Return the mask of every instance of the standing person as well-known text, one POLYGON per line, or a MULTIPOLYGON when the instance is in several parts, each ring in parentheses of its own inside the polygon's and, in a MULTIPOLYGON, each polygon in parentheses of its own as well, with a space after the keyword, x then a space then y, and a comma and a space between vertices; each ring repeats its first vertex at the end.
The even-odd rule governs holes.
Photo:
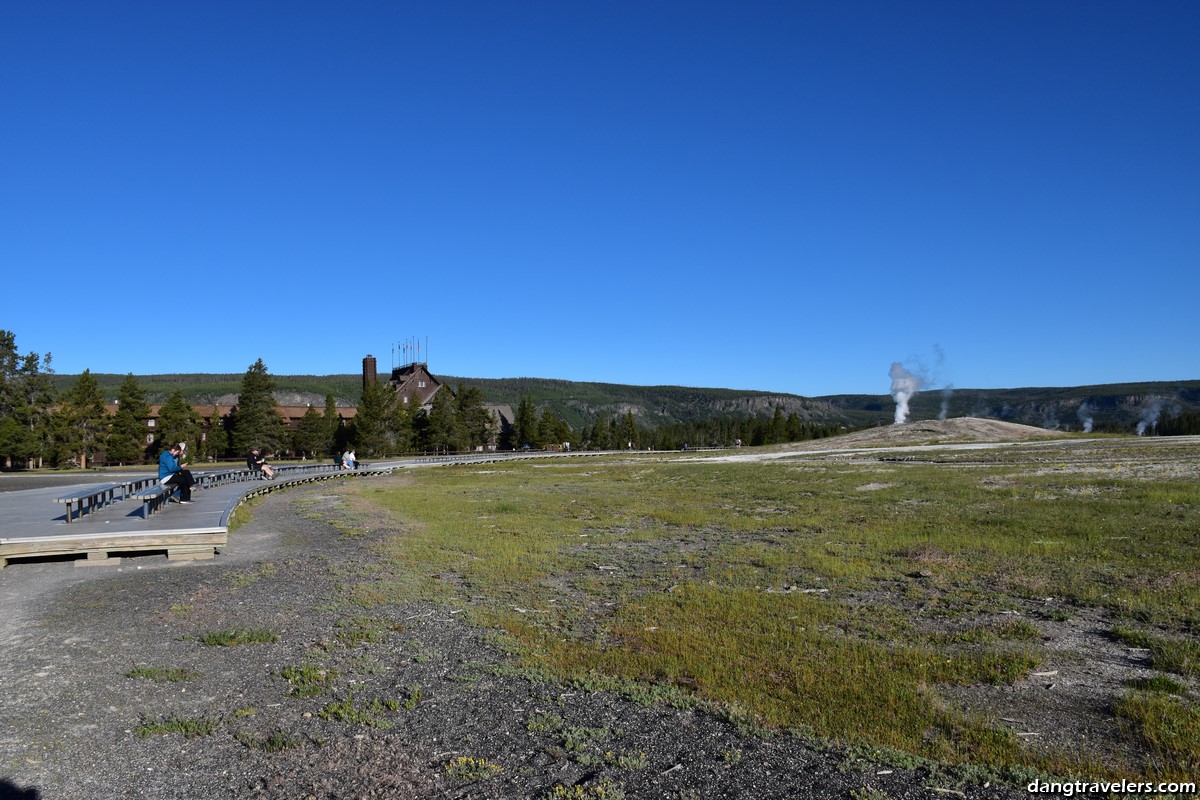
POLYGON ((180 461, 182 454, 182 449, 179 444, 173 444, 160 455, 159 462, 159 484, 168 485, 179 489, 180 496, 179 503, 184 504, 191 503, 191 488, 195 482, 191 472, 181 466, 180 461))
POLYGON ((250 470, 261 472, 268 479, 273 479, 273 471, 266 461, 265 456, 261 455, 259 448, 251 448, 251 450, 247 457, 247 465, 250 470))

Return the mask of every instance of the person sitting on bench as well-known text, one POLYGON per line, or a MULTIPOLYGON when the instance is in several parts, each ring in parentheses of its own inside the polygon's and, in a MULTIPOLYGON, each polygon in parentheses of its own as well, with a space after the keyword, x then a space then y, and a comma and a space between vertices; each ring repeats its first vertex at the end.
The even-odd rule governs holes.
POLYGON ((270 466, 266 463, 266 458, 260 452, 259 448, 252 448, 247 457, 247 465, 250 470, 261 472, 267 479, 273 479, 273 471, 270 466))
POLYGON ((179 489, 179 500, 181 504, 191 503, 191 489, 195 481, 190 471, 182 467, 179 460, 182 454, 182 448, 177 444, 173 444, 160 455, 159 462, 159 482, 164 485, 179 489))

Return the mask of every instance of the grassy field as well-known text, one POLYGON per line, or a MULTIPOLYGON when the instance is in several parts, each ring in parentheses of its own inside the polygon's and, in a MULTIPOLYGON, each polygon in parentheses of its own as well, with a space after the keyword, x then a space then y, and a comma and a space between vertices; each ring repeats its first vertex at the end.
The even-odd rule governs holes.
POLYGON ((1199 654, 1193 637, 1200 618, 1200 486, 1195 445, 1131 446, 1120 440, 947 452, 924 463, 826 456, 739 463, 656 457, 565 460, 411 470, 391 483, 354 486, 357 501, 339 527, 351 534, 363 520, 390 531, 379 543, 380 573, 354 587, 354 598, 363 605, 420 600, 460 607, 474 624, 494 629, 521 669, 594 688, 622 691, 641 701, 702 706, 762 735, 789 732, 890 757, 986 767, 990 773, 1193 779, 1200 764, 1199 654), (1119 744, 1070 737, 1071 713, 1045 711, 1043 722, 1065 734, 1032 741, 987 706, 988 693, 1009 686, 1038 713, 1036 696, 1022 692, 1038 675, 1084 667, 1090 648, 1133 660, 1127 675, 1112 666, 1088 696, 1119 744), (1078 636, 1078 653, 1060 643, 1078 636))

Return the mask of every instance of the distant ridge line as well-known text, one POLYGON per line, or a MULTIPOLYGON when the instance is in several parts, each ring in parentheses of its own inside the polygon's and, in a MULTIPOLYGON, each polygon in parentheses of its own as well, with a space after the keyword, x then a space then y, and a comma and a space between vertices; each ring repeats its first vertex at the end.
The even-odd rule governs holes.
MULTIPOLYGON (((577 430, 600 419, 633 413, 639 424, 650 427, 724 417, 771 417, 776 407, 807 422, 856 428, 890 424, 895 404, 889 394, 839 394, 808 397, 785 392, 662 385, 648 386, 542 378, 481 379, 436 375, 445 386, 478 386, 488 403, 516 406, 524 394, 540 409, 549 409, 577 430)), ((947 401, 946 416, 991 418, 1052 429, 1080 429, 1080 408, 1086 408, 1097 430, 1131 431, 1154 399, 1166 414, 1200 410, 1200 380, 1087 385, 1078 387, 1027 387, 1007 389, 954 389, 947 401)), ((190 404, 234 403, 241 386, 242 374, 181 373, 165 375, 135 375, 151 403, 163 403, 177 389, 190 404)), ((328 393, 340 407, 355 407, 361 394, 361 373, 330 375, 274 375, 277 402, 291 407, 311 404, 322 410, 328 393)), ((910 400, 910 421, 938 418, 944 398, 941 387, 919 392, 910 400)), ((114 401, 124 374, 94 374, 108 402, 114 401)), ((66 390, 79 376, 58 374, 50 376, 59 390, 66 390)))

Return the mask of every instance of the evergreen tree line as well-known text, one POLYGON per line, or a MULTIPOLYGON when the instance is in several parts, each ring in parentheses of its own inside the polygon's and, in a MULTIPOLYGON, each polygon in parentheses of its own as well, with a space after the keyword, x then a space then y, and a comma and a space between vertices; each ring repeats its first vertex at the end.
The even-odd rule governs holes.
MULTIPOLYGON (((185 442, 192 458, 222 458, 232 450, 243 454, 255 445, 269 452, 281 452, 294 436, 282 418, 275 412, 272 382, 261 359, 246 372, 237 404, 228 419, 220 420, 205 433, 200 416, 177 389, 161 407, 150 428, 151 410, 144 390, 130 373, 119 388, 116 414, 108 414, 100 385, 88 369, 65 392, 55 392, 50 381, 50 358, 33 353, 18 357, 14 338, 9 331, 0 331, 0 458, 5 468, 75 465, 86 469, 100 460, 108 464, 135 464, 153 460, 167 443, 185 442)), ((334 441, 332 430, 325 430, 330 452, 334 441)))
POLYGON ((651 449, 781 443, 829 435, 831 428, 801 422, 795 413, 785 417, 778 407, 772 419, 716 419, 649 428, 638 425, 631 410, 576 430, 547 407, 539 413, 529 395, 521 395, 512 426, 502 431, 487 409, 481 389, 460 385, 455 392, 446 387, 435 395, 428 410, 405 401, 387 382, 366 387, 351 423, 343 424, 331 393, 322 412, 310 406, 293 431, 275 409, 275 382, 260 358, 243 375, 237 403, 226 418, 214 419, 206 431, 201 417, 177 389, 161 407, 150 429, 151 407, 138 380, 130 373, 119 387, 116 413, 108 415, 99 383, 88 369, 64 392, 57 394, 48 378, 50 359, 34 353, 18 356, 12 333, 0 330, 0 454, 7 468, 73 464, 85 469, 100 460, 111 465, 151 462, 167 443, 185 442, 194 461, 245 455, 253 446, 273 455, 286 452, 313 458, 332 456, 350 446, 367 458, 416 452, 452 453, 479 450, 495 440, 500 449, 532 448, 605 449, 651 449))
POLYGON ((689 447, 728 447, 740 442, 744 445, 757 446, 797 442, 823 438, 846 432, 841 426, 804 421, 794 412, 785 416, 781 408, 776 407, 771 418, 733 418, 713 419, 660 427, 651 432, 655 436, 653 449, 667 449, 689 447))
POLYGON ((451 453, 477 450, 487 445, 495 429, 494 419, 486 408, 482 393, 478 388, 459 386, 456 393, 444 387, 435 394, 428 410, 406 401, 387 382, 374 384, 365 388, 354 420, 348 434, 359 455, 368 457, 417 452, 451 453))
POLYGON ((310 406, 293 431, 275 409, 275 381, 260 358, 243 375, 237 402, 228 417, 215 419, 206 431, 203 419, 176 388, 148 427, 151 411, 144 389, 131 373, 119 387, 115 415, 107 412, 101 387, 88 369, 65 392, 54 389, 50 355, 19 354, 13 333, 0 329, 0 462, 6 468, 35 468, 73 464, 85 469, 100 460, 108 464, 135 464, 154 460, 167 443, 184 442, 193 461, 244 456, 254 446, 269 454, 289 453, 312 458, 334 456, 349 446, 368 457, 413 452, 455 452, 479 449, 493 436, 494 422, 477 387, 438 391, 428 411, 406 402, 385 382, 366 389, 352 421, 344 425, 332 394, 327 394, 323 411, 310 406))
POLYGON ((632 411, 599 419, 577 432, 548 408, 538 413, 531 398, 523 394, 519 399, 511 435, 502 441, 502 447, 540 449, 565 446, 578 450, 648 449, 661 450, 707 447, 730 447, 738 444, 759 445, 794 442, 829 436, 839 431, 838 426, 803 422, 795 412, 785 416, 781 408, 777 406, 771 419, 744 417, 721 417, 650 427, 638 425, 632 411))
POLYGON ((1160 419, 1154 429, 1154 433, 1161 436, 1190 435, 1200 435, 1200 411, 1190 410, 1185 410, 1177 414, 1164 416, 1160 419))
MULTIPOLYGON (((482 390, 474 386, 442 387, 427 410, 405 401, 385 382, 365 388, 354 419, 344 425, 332 394, 327 394, 323 411, 310 406, 293 431, 275 409, 275 381, 260 358, 244 374, 237 403, 229 415, 204 430, 202 419, 177 388, 161 408, 152 428, 146 427, 152 411, 144 390, 132 373, 120 384, 116 415, 108 415, 97 379, 87 369, 65 392, 54 388, 50 354, 19 353, 13 333, 0 329, 0 463, 6 468, 35 468, 68 464, 89 467, 99 458, 112 465, 152 461, 166 443, 185 442, 194 460, 242 456, 255 446, 270 454, 292 453, 314 458, 333 456, 350 446, 367 458, 417 452, 470 452, 496 441, 500 449, 672 449, 777 444, 825 437, 840 431, 837 426, 806 422, 776 406, 773 417, 721 417, 649 427, 640 426, 630 410, 575 429, 546 406, 540 412, 531 396, 521 393, 511 426, 502 430, 485 406, 482 390)), ((1187 410, 1161 418, 1153 433, 1163 435, 1200 435, 1200 411, 1187 410)))
POLYGON ((51 419, 56 393, 49 379, 52 372, 50 353, 44 357, 32 352, 22 356, 18 352, 14 333, 0 329, 0 456, 7 465, 41 466, 43 457, 52 444, 54 426, 51 419))

